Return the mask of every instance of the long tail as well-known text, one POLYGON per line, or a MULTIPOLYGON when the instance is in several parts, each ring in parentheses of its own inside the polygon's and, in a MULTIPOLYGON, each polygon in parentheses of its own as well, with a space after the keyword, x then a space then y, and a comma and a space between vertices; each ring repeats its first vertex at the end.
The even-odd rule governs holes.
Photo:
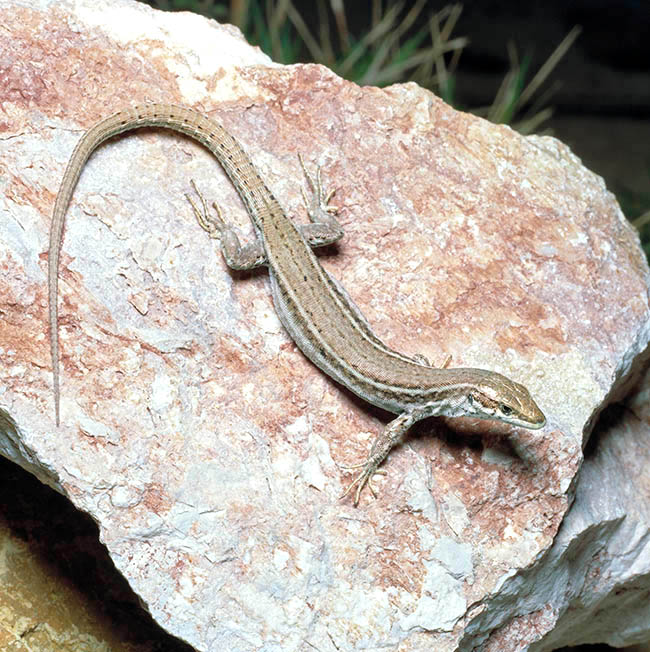
POLYGON ((50 234, 48 270, 49 322, 56 424, 60 424, 60 387, 58 321, 58 270, 66 211, 84 165, 95 149, 106 140, 121 133, 143 127, 160 127, 183 133, 204 145, 213 153, 234 184, 253 220, 263 220, 268 211, 278 208, 277 202, 256 171, 250 159, 238 142, 217 122, 191 109, 167 104, 148 104, 132 107, 114 114, 98 123, 85 133, 75 148, 65 171, 53 212, 50 234))

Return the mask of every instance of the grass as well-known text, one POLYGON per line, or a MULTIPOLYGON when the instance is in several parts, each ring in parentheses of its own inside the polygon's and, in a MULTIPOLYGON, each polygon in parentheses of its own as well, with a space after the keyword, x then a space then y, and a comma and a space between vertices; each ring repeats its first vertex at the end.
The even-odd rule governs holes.
MULTIPOLYGON (((650 262, 650 192, 644 192, 634 191, 626 187, 615 188, 616 196, 623 212, 634 227, 638 230, 642 246, 646 255, 646 257, 650 262)), ((646 170, 650 181, 650 158, 646 165, 646 170)))

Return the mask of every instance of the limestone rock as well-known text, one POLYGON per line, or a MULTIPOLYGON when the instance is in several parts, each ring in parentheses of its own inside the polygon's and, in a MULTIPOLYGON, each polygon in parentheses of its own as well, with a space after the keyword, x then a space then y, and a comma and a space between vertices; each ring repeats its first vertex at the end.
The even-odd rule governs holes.
POLYGON ((575 498, 565 517, 550 549, 533 565, 507 579, 493 599, 488 599, 484 610, 466 629, 458 649, 467 652, 476 649, 490 651, 527 649, 531 652, 551 652, 563 646, 603 643, 619 648, 650 641, 650 605, 647 599, 650 583, 650 498, 648 437, 650 433, 650 372, 646 371, 642 380, 624 404, 608 408, 591 436, 576 486, 575 498))
MULTIPOLYGON (((626 533, 625 505, 589 507, 603 487, 616 486, 616 468, 595 463, 566 521, 586 443, 598 414, 633 383, 648 343, 648 269, 634 232, 600 178, 584 168, 566 146, 550 137, 525 137, 451 108, 414 84, 362 89, 317 65, 278 66, 244 41, 235 29, 188 14, 164 14, 128 1, 22 1, 2 4, 2 219, 0 223, 0 408, 17 424, 0 438, 1 451, 67 496, 97 521, 110 556, 159 623, 200 650, 470 649, 498 640, 500 651, 567 641, 573 623, 588 612, 567 592, 553 592, 577 570, 563 547, 588 548, 580 560, 586 570, 598 544, 626 533), (49 222, 64 167, 82 132, 108 113, 144 100, 190 105, 216 118, 239 139, 292 219, 304 220, 298 152, 322 167, 325 183, 334 188, 346 237, 322 262, 343 284, 387 345, 441 363, 495 369, 526 385, 547 415, 548 427, 536 432, 470 420, 429 420, 418 425, 386 461, 377 501, 365 494, 359 509, 337 498, 352 476, 338 466, 363 460, 373 439, 389 418, 343 391, 308 362, 286 335, 274 313, 265 276, 229 273, 214 244, 195 223, 185 197, 191 179, 249 236, 250 224, 235 191, 210 155, 190 140, 161 130, 144 130, 106 144, 92 157, 82 176, 68 213, 61 269, 62 427, 54 426, 47 324, 46 272, 49 222)), ((617 562, 621 582, 648 576, 648 560, 639 542, 629 563, 617 562)), ((642 607, 618 601, 607 582, 590 584, 611 610, 642 607)))

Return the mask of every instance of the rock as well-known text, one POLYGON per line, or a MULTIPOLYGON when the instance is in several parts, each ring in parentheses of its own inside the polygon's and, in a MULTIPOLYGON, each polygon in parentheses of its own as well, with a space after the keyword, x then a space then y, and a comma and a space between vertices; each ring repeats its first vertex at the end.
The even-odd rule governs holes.
MULTIPOLYGON (((384 89, 359 87, 316 65, 278 66, 247 44, 235 30, 189 14, 164 14, 127 1, 53 3, 21 0, 2 6, 3 99, 3 218, 0 224, 1 408, 16 428, 2 428, 1 452, 67 496, 96 520, 111 557, 160 625, 200 650, 321 649, 468 650, 480 645, 502 650, 545 649, 567 642, 602 597, 610 613, 644 608, 615 595, 608 581, 586 583, 590 605, 574 580, 594 567, 596 552, 630 548, 629 563, 616 561, 617 580, 647 587, 648 558, 626 533, 647 528, 647 519, 621 519, 626 505, 600 505, 595 498, 622 486, 617 465, 645 460, 642 446, 625 448, 611 465, 596 464, 577 481, 586 443, 599 413, 636 380, 648 342, 648 269, 636 236, 601 179, 584 168, 566 146, 550 137, 525 137, 454 109, 412 83, 384 89), (85 168, 68 213, 61 269, 62 426, 55 427, 47 330, 46 266, 50 217, 65 164, 83 131, 114 110, 145 100, 190 105, 219 120, 239 139, 290 216, 303 221, 299 154, 323 168, 323 178, 336 194, 346 238, 321 260, 348 290, 384 342, 408 354, 422 353, 435 363, 495 369, 526 385, 547 415, 548 426, 536 432, 466 419, 422 421, 386 461, 377 501, 365 494, 358 509, 338 497, 352 476, 338 465, 360 462, 388 416, 363 404, 313 367, 289 340, 273 310, 265 274, 235 275, 226 268, 214 243, 197 227, 185 198, 190 178, 249 236, 251 227, 235 191, 210 154, 186 138, 160 130, 144 130, 103 145, 85 168)), ((628 630, 614 618, 601 640, 626 640, 628 630)), ((618 442, 599 434, 597 460, 618 442)), ((627 474, 631 495, 644 491, 639 477, 627 474)))
MULTIPOLYGON (((164 632, 148 613, 141 609, 139 599, 130 588, 125 578, 118 573, 104 546, 99 543, 97 526, 88 515, 78 511, 66 497, 51 490, 8 459, 0 457, 0 551, 3 561, 0 571, 0 649, 6 652, 60 651, 81 652, 138 651, 192 652, 194 648, 164 632)), ((12 427, 10 421, 0 412, 0 428, 12 427)))
POLYGON ((457 649, 467 651, 478 649, 486 651, 527 649, 531 652, 550 652, 564 646, 605 643, 617 648, 650 641, 650 608, 647 597, 650 586, 650 486, 647 479, 650 456, 647 445, 650 419, 650 372, 646 371, 643 379, 623 404, 610 406, 602 416, 590 439, 576 486, 575 498, 563 521, 551 547, 536 563, 507 579, 493 598, 488 598, 481 614, 468 626, 457 649))

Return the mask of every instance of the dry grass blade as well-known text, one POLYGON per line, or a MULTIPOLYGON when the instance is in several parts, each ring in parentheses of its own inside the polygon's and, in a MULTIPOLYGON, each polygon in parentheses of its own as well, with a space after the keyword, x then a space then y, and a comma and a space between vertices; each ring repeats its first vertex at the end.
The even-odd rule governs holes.
POLYGON ((448 68, 444 56, 444 51, 439 51, 417 71, 417 78, 425 85, 429 87, 437 86, 440 94, 446 100, 450 102, 449 75, 455 71, 463 49, 469 42, 467 38, 458 38, 451 41, 448 40, 462 11, 462 5, 456 4, 445 8, 430 18, 429 26, 432 42, 436 44, 446 44, 451 45, 452 57, 448 68), (434 65, 436 70, 435 79, 432 75, 434 65), (440 21, 446 19, 441 29, 440 21))
MULTIPOLYGON (((436 62, 442 59, 445 52, 453 52, 463 48, 466 42, 463 38, 458 38, 443 44, 439 44, 425 50, 421 50, 409 57, 403 60, 387 66, 376 74, 373 83, 379 85, 397 82, 408 69, 414 68, 421 64, 430 65, 431 62, 436 62)), ((419 78, 422 83, 422 77, 419 78)))
MULTIPOLYGON (((519 84, 521 73, 520 65, 517 52, 513 42, 509 41, 507 48, 510 61, 510 69, 504 78, 490 107, 488 107, 486 116, 488 120, 497 123, 503 122, 505 117, 515 101, 516 95, 516 89, 519 84)), ((476 111, 480 114, 483 111, 476 111)))
MULTIPOLYGON (((487 119, 497 123, 511 123, 513 127, 522 133, 530 133, 538 128, 540 124, 549 118, 553 112, 551 108, 540 109, 549 99, 552 94, 557 88, 557 84, 543 94, 543 98, 536 100, 525 118, 517 122, 513 121, 515 113, 533 98, 534 94, 537 92, 580 33, 581 27, 574 27, 566 36, 540 68, 531 81, 524 87, 525 66, 521 64, 513 42, 509 42, 508 51, 510 62, 510 70, 501 84, 494 101, 485 114, 487 119)), ((482 110, 475 113, 483 114, 482 110)))
POLYGON ((650 222, 650 209, 639 216, 631 222, 634 227, 638 230, 650 222))
POLYGON ((273 7, 272 0, 267 0, 266 7, 266 14, 269 18, 268 22, 269 28, 270 39, 272 50, 272 58, 275 60, 281 60, 281 29, 287 17, 287 11, 289 6, 291 6, 290 0, 279 0, 273 7))
MULTIPOLYGON (((412 25, 421 11, 426 1, 427 0, 418 0, 403 19, 388 36, 383 41, 375 53, 371 64, 363 77, 360 81, 361 84, 370 84, 377 85, 381 83, 386 83, 380 81, 380 76, 386 79, 387 75, 384 74, 380 75, 380 71, 389 57, 394 46, 398 43, 400 38, 412 25)), ((401 10, 403 6, 403 2, 395 6, 401 10)))
POLYGON ((330 5, 334 15, 340 41, 343 51, 348 51, 350 48, 349 35, 343 0, 330 0, 330 5))
POLYGON ((512 127, 522 134, 529 134, 537 131, 538 127, 552 116, 554 108, 548 107, 535 113, 529 118, 521 120, 516 123, 511 125, 512 127))
MULTIPOLYGON (((315 59, 315 61, 323 63, 329 67, 334 68, 336 64, 336 56, 330 33, 330 29, 329 22, 325 0, 318 0, 317 5, 319 17, 319 33, 320 45, 323 55, 322 59, 315 59)), ((339 0, 332 0, 332 2, 337 1, 339 0)), ((338 38, 341 38, 340 33, 338 38)))
POLYGON ((544 82, 550 73, 569 49, 583 29, 579 26, 575 26, 565 37, 546 61, 520 95, 518 103, 521 105, 525 104, 530 98, 544 82))
POLYGON ((352 68, 364 55, 369 47, 380 40, 387 33, 392 29, 401 9, 402 4, 400 3, 390 8, 379 21, 361 40, 346 57, 337 71, 340 76, 346 76, 352 68))
POLYGON ((322 62, 328 61, 327 55, 316 39, 311 33, 309 29, 299 13, 291 3, 290 0, 286 0, 287 5, 287 13, 289 18, 309 51, 313 61, 322 62))
POLYGON ((246 23, 246 17, 249 10, 250 0, 231 0, 230 5, 230 22, 235 25, 241 30, 243 31, 246 23))

